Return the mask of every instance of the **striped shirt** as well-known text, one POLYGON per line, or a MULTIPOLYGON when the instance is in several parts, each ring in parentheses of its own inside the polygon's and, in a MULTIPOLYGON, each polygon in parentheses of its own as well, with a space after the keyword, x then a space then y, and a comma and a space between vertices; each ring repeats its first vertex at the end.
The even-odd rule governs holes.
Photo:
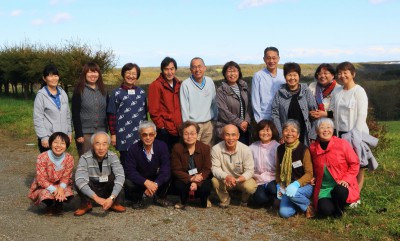
POLYGON ((233 91, 237 96, 239 100, 240 106, 240 119, 244 120, 244 110, 242 98, 240 94, 240 90, 237 84, 235 84, 230 86, 233 91))

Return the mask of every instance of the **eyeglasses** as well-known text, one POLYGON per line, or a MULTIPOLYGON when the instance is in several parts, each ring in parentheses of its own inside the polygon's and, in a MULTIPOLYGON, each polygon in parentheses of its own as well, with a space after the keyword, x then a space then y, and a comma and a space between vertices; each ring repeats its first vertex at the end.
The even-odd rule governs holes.
POLYGON ((228 75, 229 74, 237 73, 240 72, 236 69, 231 69, 233 70, 227 70, 228 75))
POLYGON ((194 132, 184 132, 183 135, 186 136, 194 136, 198 133, 194 132))
POLYGON ((201 69, 205 66, 201 65, 198 65, 196 66, 191 66, 190 69, 194 70, 201 69))
POLYGON ((268 60, 272 60, 275 61, 279 59, 276 57, 264 57, 264 59, 268 60))
POLYGON ((320 126, 319 129, 322 130, 326 130, 333 129, 333 127, 329 126, 328 127, 320 126))
POLYGON ((151 138, 155 136, 155 135, 154 131, 153 133, 142 133, 140 134, 142 138, 150 137, 151 138))
POLYGON ((137 73, 136 72, 132 72, 128 71, 124 73, 126 74, 124 75, 128 75, 136 77, 137 75, 137 73))

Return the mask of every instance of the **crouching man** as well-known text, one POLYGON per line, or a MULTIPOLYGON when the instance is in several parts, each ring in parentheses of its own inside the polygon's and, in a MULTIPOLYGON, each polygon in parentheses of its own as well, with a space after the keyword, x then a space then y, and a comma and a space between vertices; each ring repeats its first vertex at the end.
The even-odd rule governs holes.
POLYGON ((124 170, 117 155, 109 150, 110 136, 104 132, 96 132, 91 138, 92 149, 80 157, 75 176, 75 183, 79 195, 81 199, 81 207, 75 211, 74 216, 81 216, 92 210, 92 200, 101 206, 105 210, 111 209, 112 211, 119 212, 123 212, 127 209, 119 204, 119 194, 122 189, 125 179, 124 170))

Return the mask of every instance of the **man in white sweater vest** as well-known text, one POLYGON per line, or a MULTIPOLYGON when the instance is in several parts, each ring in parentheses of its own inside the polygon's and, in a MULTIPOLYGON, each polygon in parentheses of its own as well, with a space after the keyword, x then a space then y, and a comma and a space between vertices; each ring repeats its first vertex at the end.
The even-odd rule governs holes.
POLYGON ((257 188, 257 185, 255 181, 252 177, 254 173, 254 162, 251 150, 248 146, 238 141, 239 137, 239 130, 235 125, 229 124, 224 127, 223 132, 224 141, 222 141, 212 147, 211 155, 212 157, 212 172, 214 176, 212 179, 212 183, 220 200, 220 207, 225 208, 229 206, 230 202, 230 198, 228 190, 237 189, 242 192, 241 203, 242 206, 247 206, 249 196, 255 192, 257 188))
POLYGON ((203 59, 196 57, 191 60, 190 67, 192 75, 187 79, 183 81, 180 90, 180 100, 182 116, 182 121, 184 122, 189 120, 195 122, 200 126, 200 130, 198 134, 198 140, 208 145, 212 146, 213 142, 213 125, 212 121, 217 118, 217 110, 215 98, 216 94, 215 86, 213 81, 210 77, 204 76, 206 69, 203 59))

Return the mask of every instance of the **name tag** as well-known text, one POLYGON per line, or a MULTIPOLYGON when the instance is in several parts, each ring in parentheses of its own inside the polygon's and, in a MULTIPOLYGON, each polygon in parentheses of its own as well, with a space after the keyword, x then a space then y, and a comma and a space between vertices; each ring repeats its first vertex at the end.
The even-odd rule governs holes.
POLYGON ((196 168, 189 170, 189 175, 194 175, 198 173, 197 168, 196 168))
POLYGON ((134 95, 135 94, 135 90, 133 89, 129 89, 128 92, 129 95, 134 95))
POLYGON ((297 168, 302 166, 302 164, 301 160, 299 160, 292 163, 293 168, 297 168))
POLYGON ((99 182, 108 182, 108 176, 102 176, 100 177, 99 178, 99 182))

